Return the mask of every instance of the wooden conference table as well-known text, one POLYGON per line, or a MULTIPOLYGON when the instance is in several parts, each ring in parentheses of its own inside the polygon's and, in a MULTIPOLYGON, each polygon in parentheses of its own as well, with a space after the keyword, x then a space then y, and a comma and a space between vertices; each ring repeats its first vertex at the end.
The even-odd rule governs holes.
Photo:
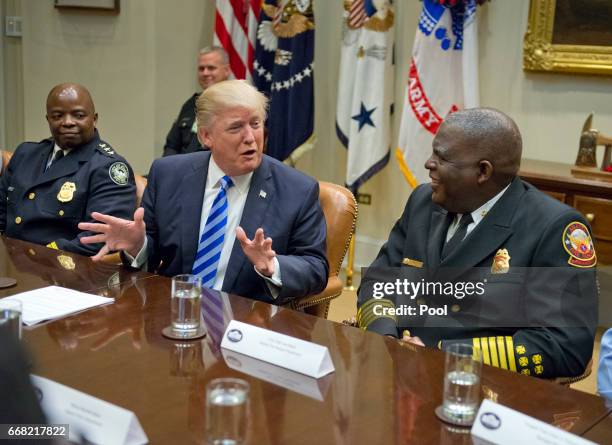
MULTIPOLYGON (((251 444, 431 444, 471 443, 470 431, 447 426, 435 417, 434 408, 442 402, 444 355, 439 351, 401 345, 397 341, 319 318, 232 295, 223 294, 226 321, 231 318, 328 346, 336 371, 319 380, 294 375, 281 377, 274 370, 264 369, 262 379, 251 376, 253 367, 233 357, 225 357, 219 348, 219 340, 209 337, 193 342, 176 342, 162 338, 161 331, 170 321, 170 282, 168 278, 140 272, 130 272, 117 266, 95 265, 87 258, 1 237, 0 248, 0 274, 18 279, 17 286, 1 291, 0 296, 52 284, 114 297, 117 302, 23 331, 23 341, 34 358, 33 372, 135 412, 152 444, 205 444, 205 386, 212 378, 234 376, 247 380, 251 385, 248 436, 251 444), (309 390, 298 392, 295 385, 309 390)), ((483 395, 539 419, 601 442, 612 442, 612 411, 601 398, 544 381, 484 365, 482 379, 483 395)))

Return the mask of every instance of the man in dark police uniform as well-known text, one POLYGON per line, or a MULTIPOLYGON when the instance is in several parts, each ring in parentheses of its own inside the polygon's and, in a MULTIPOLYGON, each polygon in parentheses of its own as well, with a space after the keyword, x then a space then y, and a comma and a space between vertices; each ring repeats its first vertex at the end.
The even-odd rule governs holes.
MULTIPOLYGON (((182 106, 178 117, 172 126, 167 136, 166 142, 164 147, 163 156, 195 152, 204 149, 197 138, 196 111, 196 101, 201 93, 194 93, 182 106)), ((227 54, 223 48, 215 46, 201 49, 198 58, 197 74, 199 83, 203 90, 216 83, 226 80, 229 75, 229 62, 227 54)))
POLYGON ((358 323, 361 328, 396 337, 411 343, 444 349, 452 343, 468 343, 481 351, 484 363, 528 375, 547 378, 576 376, 584 372, 592 354, 597 316, 596 256, 588 224, 579 212, 539 191, 518 177, 523 142, 516 124, 506 115, 494 109, 470 109, 451 114, 443 123, 433 141, 433 153, 424 166, 430 171, 431 183, 419 186, 412 193, 404 211, 365 277, 358 293, 358 323), (421 292, 409 298, 392 295, 374 295, 372 284, 377 274, 373 268, 391 273, 396 277, 411 277, 416 282, 462 283, 471 282, 483 289, 472 287, 471 295, 460 295, 455 291, 441 295, 439 289, 433 293, 421 292), (413 304, 416 312, 412 314, 392 313, 405 302, 413 304))
POLYGON ((98 117, 90 94, 82 85, 68 83, 58 85, 52 89, 47 98, 47 118, 52 137, 38 143, 28 142, 21 144, 16 150, 0 181, 0 230, 8 236, 85 255, 94 255, 101 246, 80 244, 79 238, 87 234, 77 228, 78 221, 89 220, 92 211, 106 212, 118 217, 128 218, 135 210, 135 184, 132 170, 123 157, 119 156, 109 144, 101 140, 95 127, 98 117))

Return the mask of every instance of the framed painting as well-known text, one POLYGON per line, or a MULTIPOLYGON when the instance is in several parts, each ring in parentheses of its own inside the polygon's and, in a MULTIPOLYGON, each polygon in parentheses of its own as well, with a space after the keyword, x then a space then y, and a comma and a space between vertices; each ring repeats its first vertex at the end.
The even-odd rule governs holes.
POLYGON ((612 75, 612 0, 531 0, 528 25, 523 44, 523 68, 527 71, 582 73, 608 75, 612 75))
POLYGON ((54 0, 54 4, 55 8, 69 10, 95 11, 102 12, 108 12, 118 14, 120 10, 120 0, 54 0))

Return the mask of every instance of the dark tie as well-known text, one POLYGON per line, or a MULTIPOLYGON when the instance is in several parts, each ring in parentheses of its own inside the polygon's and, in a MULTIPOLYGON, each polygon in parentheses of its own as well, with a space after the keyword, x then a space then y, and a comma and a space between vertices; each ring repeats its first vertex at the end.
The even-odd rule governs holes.
POLYGON ((468 225, 474 221, 470 212, 466 214, 463 214, 460 221, 457 229, 454 234, 449 241, 445 243, 442 252, 442 259, 444 259, 449 255, 456 249, 466 236, 467 230, 468 225))
POLYGON ((56 152, 55 153, 50 163, 47 168, 47 170, 55 163, 64 156, 64 151, 61 149, 56 152))

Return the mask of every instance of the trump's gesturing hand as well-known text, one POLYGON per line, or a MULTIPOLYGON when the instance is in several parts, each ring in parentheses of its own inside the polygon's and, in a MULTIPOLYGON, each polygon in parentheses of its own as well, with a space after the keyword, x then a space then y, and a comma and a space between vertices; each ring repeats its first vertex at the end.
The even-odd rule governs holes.
POLYGON ((82 222, 78 224, 80 230, 96 232, 97 234, 80 238, 82 244, 104 243, 104 245, 96 255, 92 257, 92 260, 97 261, 101 260, 109 251, 122 250, 135 257, 143 247, 145 238, 146 228, 144 221, 144 209, 141 207, 134 212, 134 220, 132 221, 103 214, 96 212, 92 212, 91 217, 99 223, 82 222))
POLYGON ((274 259, 276 255, 275 251, 272 248, 272 238, 265 238, 263 228, 258 228, 252 241, 250 240, 243 229, 239 226, 236 230, 236 237, 240 243, 243 250, 246 256, 260 273, 265 276, 270 277, 273 275, 275 268, 275 264, 274 259))

